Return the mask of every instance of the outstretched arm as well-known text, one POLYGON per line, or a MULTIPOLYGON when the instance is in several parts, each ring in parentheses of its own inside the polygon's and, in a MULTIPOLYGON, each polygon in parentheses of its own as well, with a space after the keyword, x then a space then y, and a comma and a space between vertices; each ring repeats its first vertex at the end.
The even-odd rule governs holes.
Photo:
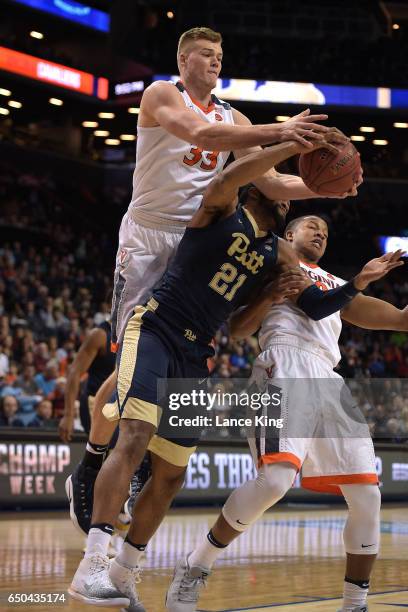
POLYGON ((401 310, 383 300, 360 294, 340 312, 342 319, 352 324, 365 329, 377 330, 408 331, 408 306, 401 310))
POLYGON ((362 291, 366 289, 371 282, 378 280, 388 274, 391 270, 405 264, 400 259, 404 253, 401 249, 397 251, 369 261, 353 279, 344 285, 328 291, 323 292, 314 285, 307 288, 294 299, 299 307, 313 320, 319 320, 328 316, 339 310, 343 309, 362 291))
POLYGON ((239 187, 251 182, 274 165, 297 153, 300 146, 294 142, 287 142, 259 150, 235 161, 213 179, 205 191, 200 209, 194 215, 188 226, 193 228, 205 227, 212 223, 215 219, 232 214, 236 207, 239 187))
MULTIPOLYGON (((278 173, 273 167, 262 176, 253 181, 257 188, 267 197, 271 199, 296 200, 300 200, 323 197, 313 192, 306 186, 301 177, 297 176, 278 173)), ((235 123, 242 126, 248 126, 252 125, 250 120, 240 112, 235 109, 233 110, 235 123)), ((353 196, 357 195, 357 188, 363 182, 362 175, 356 185, 348 192, 337 197, 341 199, 349 196, 353 196)), ((241 148, 233 151, 236 159, 246 155, 251 152, 256 148, 241 148)), ((333 132, 336 130, 339 144, 346 143, 348 139, 340 132, 334 128, 328 128, 333 132)), ((289 124, 299 116, 295 116, 280 125, 289 124)))
MULTIPOLYGON (((205 191, 200 209, 196 212, 188 227, 205 227, 210 224, 216 219, 227 216, 235 210, 239 186, 243 186, 254 181, 258 177, 262 175, 275 165, 296 154, 306 150, 301 144, 292 141, 261 149, 257 149, 252 153, 235 161, 213 179, 205 191)), ((331 150, 337 151, 334 143, 338 143, 337 134, 328 129, 323 140, 313 144, 312 148, 317 149, 323 146, 331 150)))
POLYGON ((271 306, 281 302, 285 299, 290 299, 313 320, 320 320, 340 310, 343 319, 358 326, 370 329, 408 330, 408 306, 401 311, 387 302, 359 294, 370 283, 383 277, 391 270, 404 264, 400 259, 404 252, 397 251, 372 260, 366 264, 353 280, 340 287, 324 292, 317 288, 298 266, 298 262, 295 251, 284 241, 279 238, 278 265, 282 266, 283 272, 273 281, 267 285, 245 306, 235 312, 230 319, 231 335, 237 338, 244 338, 257 332, 271 306))
POLYGON ((208 151, 229 151, 235 149, 288 141, 297 141, 307 149, 313 149, 310 140, 314 142, 320 141, 328 128, 315 122, 327 119, 327 115, 310 115, 309 110, 302 112, 285 125, 281 123, 258 125, 247 124, 227 125, 217 123, 209 123, 200 118, 193 110, 187 108, 180 94, 172 83, 158 81, 149 86, 143 94, 141 105, 138 126, 143 127, 154 127, 161 126, 170 133, 183 140, 208 151))

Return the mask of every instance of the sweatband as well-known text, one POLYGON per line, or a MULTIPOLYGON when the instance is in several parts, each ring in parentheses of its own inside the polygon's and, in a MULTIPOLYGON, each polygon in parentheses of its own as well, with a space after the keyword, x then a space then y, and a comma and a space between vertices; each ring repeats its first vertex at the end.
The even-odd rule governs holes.
POLYGON ((323 291, 314 285, 309 286, 302 292, 297 301, 297 306, 307 315, 315 321, 322 319, 344 308, 360 291, 356 289, 352 281, 350 281, 344 285, 331 290, 323 291))

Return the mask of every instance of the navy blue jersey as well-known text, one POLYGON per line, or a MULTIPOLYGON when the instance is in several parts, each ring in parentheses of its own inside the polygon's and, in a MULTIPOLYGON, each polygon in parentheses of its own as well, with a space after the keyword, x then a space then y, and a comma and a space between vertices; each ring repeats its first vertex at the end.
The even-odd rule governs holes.
POLYGON ((105 331, 107 337, 106 348, 106 353, 103 355, 97 355, 91 364, 88 370, 88 376, 85 393, 88 395, 94 396, 102 384, 113 371, 115 367, 116 355, 110 351, 111 335, 111 326, 109 322, 104 322, 98 327, 105 331))
POLYGON ((219 222, 204 228, 187 228, 178 248, 177 252, 165 275, 161 284, 153 293, 153 298, 149 303, 158 317, 190 339, 208 343, 222 324, 238 306, 246 302, 255 289, 261 285, 276 264, 278 237, 272 232, 261 232, 251 214, 245 207, 240 207, 235 213, 219 222))

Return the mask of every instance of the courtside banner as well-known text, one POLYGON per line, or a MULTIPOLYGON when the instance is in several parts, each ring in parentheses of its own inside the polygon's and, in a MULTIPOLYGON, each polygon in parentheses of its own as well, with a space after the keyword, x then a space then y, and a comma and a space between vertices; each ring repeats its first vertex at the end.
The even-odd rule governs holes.
MULTIPOLYGON (((0 432, 0 510, 40 508, 47 509, 67 507, 67 500, 64 487, 66 478, 71 474, 83 456, 86 440, 84 436, 78 434, 72 443, 66 444, 60 441, 56 433, 2 428, 0 432)), ((187 470, 184 486, 177 497, 177 502, 201 505, 213 502, 223 502, 234 489, 255 476, 255 470, 247 444, 243 441, 239 443, 233 443, 226 439, 222 441, 203 440, 191 457, 187 470)), ((376 445, 376 469, 382 493, 384 498, 408 498, 408 444, 402 445, 389 443, 376 445)), ((284 498, 288 501, 303 500, 312 502, 319 498, 316 493, 300 488, 300 479, 299 474, 293 487, 284 498)), ((326 495, 319 495, 323 501, 328 499, 326 495)))
MULTIPOLYGON (((313 105, 325 105, 374 108, 408 108, 408 90, 379 87, 351 86, 262 80, 231 78, 219 78, 213 93, 222 99, 230 101, 239 101, 313 105)), ((171 80, 176 83, 181 78, 176 75, 155 75, 152 80, 171 80)))
POLYGON ((23 53, 12 50, 4 47, 0 47, 0 69, 12 73, 30 78, 39 81, 78 92, 86 95, 93 96, 103 99, 107 99, 108 95, 108 80, 94 75, 45 60, 23 53))

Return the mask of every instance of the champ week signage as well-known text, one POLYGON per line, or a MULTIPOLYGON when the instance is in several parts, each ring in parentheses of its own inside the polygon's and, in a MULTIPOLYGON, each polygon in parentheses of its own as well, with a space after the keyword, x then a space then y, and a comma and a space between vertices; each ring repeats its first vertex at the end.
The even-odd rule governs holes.
POLYGON ((108 80, 88 73, 45 60, 0 46, 0 69, 12 73, 46 83, 78 92, 87 95, 97 97, 104 100, 108 98, 108 80))
POLYGON ((24 500, 33 497, 37 498, 43 496, 51 498, 60 494, 61 475, 64 475, 71 464, 71 453, 69 445, 54 443, 0 442, 0 500, 3 501, 3 493, 12 498, 24 500))
MULTIPOLYGON (((0 508, 62 507, 67 505, 64 486, 66 478, 73 470, 81 458, 84 450, 84 441, 75 441, 68 445, 60 442, 56 437, 38 441, 34 435, 31 441, 26 433, 24 441, 16 438, 12 441, 6 439, 7 431, 0 432, 0 508)), ((254 477, 255 472, 249 452, 244 443, 238 445, 203 443, 191 458, 187 471, 184 487, 178 496, 178 500, 191 503, 204 504, 208 501, 223 501, 233 489, 254 477)), ((376 449, 376 463, 383 496, 408 496, 408 446, 383 445, 376 449)), ((298 499, 311 500, 316 499, 316 495, 300 488, 299 477, 286 497, 292 501, 298 499)))

